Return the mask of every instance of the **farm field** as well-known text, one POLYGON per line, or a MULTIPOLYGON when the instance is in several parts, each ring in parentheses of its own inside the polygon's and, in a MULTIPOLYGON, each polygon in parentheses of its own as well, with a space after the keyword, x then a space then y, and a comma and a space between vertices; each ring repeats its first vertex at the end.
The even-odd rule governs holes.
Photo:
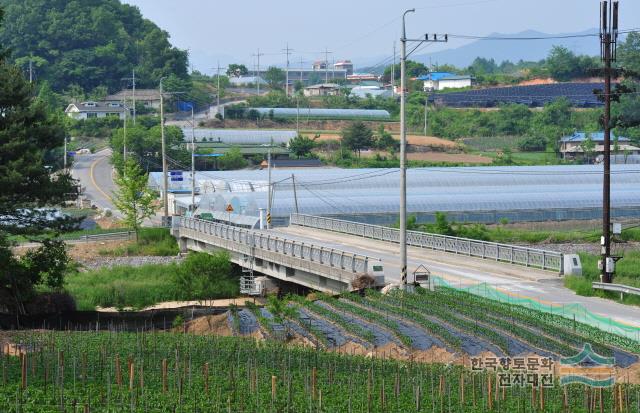
POLYGON ((336 298, 318 294, 315 300, 293 295, 284 300, 270 299, 264 309, 248 302, 246 308, 231 307, 225 314, 194 319, 167 332, 12 332, 0 336, 4 352, 1 363, 0 399, 7 412, 107 411, 160 412, 237 412, 241 411, 280 412, 413 412, 424 411, 459 412, 592 411, 601 404, 606 411, 635 411, 640 401, 639 341, 613 335, 562 317, 508 305, 447 288, 439 288, 434 292, 346 295, 336 298), (601 356, 615 357, 617 385, 597 391, 578 384, 559 386, 557 380, 544 384, 497 385, 502 371, 472 369, 475 360, 510 360, 540 358, 553 360, 578 354, 586 342, 601 356))

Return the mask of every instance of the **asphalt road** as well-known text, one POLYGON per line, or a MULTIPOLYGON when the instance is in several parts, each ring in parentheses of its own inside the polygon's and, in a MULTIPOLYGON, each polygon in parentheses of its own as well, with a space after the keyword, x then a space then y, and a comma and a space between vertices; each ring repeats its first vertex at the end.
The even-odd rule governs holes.
MULTIPOLYGON (((441 277, 451 284, 463 286, 484 282, 506 293, 534 299, 544 304, 581 304, 593 313, 622 322, 640 327, 640 308, 621 304, 608 300, 592 297, 577 296, 574 292, 564 287, 562 279, 556 274, 550 272, 470 257, 417 248, 408 247, 408 269, 410 275, 421 264, 426 266, 433 274, 441 277)), ((338 233, 294 226, 286 228, 278 228, 268 231, 283 237, 343 250, 379 259, 383 262, 387 282, 400 282, 399 246, 396 244, 338 233)))
POLYGON ((111 198, 116 189, 112 174, 113 170, 110 160, 111 150, 107 149, 92 154, 80 155, 75 156, 72 172, 72 176, 79 181, 83 191, 83 196, 91 200, 92 204, 103 210, 107 208, 112 210, 115 215, 119 215, 119 211, 115 209, 111 198))

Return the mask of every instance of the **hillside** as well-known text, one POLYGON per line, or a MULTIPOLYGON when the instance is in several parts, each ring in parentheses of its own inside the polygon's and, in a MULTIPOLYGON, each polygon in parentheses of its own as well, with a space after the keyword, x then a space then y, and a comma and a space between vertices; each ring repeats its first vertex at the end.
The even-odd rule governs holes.
POLYGON ((144 18, 137 7, 121 4, 119 0, 0 0, 0 5, 5 11, 4 23, 0 29, 0 44, 12 51, 11 59, 27 73, 31 59, 36 80, 48 80, 56 92, 67 91, 75 85, 80 86, 84 92, 89 92, 100 86, 106 86, 110 92, 119 89, 125 84, 122 79, 131 76, 131 71, 135 69, 139 87, 151 87, 157 85, 160 77, 172 74, 182 77, 187 77, 188 52, 173 47, 169 41, 169 35, 149 20, 144 18))

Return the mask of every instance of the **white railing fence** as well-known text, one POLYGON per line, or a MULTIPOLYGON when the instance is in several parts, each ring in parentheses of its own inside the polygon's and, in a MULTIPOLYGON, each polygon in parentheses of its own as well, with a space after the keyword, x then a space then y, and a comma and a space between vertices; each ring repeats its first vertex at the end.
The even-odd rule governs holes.
POLYGON ((308 261, 333 268, 337 268, 354 273, 367 273, 369 269, 369 257, 356 254, 341 250, 323 247, 312 244, 270 235, 237 227, 209 221, 184 217, 173 217, 173 229, 186 228, 203 234, 230 241, 258 249, 281 254, 290 257, 308 261))
MULTIPOLYGON (((562 273, 564 257, 562 253, 476 240, 414 231, 407 231, 407 244, 412 246, 498 261, 562 273)), ((292 214, 290 218, 290 225, 295 225, 359 236, 384 241, 399 243, 400 233, 398 229, 330 218, 300 214, 292 214)))

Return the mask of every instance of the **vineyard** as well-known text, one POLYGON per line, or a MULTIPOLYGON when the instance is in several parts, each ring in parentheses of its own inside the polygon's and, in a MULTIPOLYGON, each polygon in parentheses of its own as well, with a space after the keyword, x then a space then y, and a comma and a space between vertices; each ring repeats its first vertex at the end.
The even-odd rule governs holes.
POLYGON ((640 342, 617 336, 563 317, 512 306, 451 289, 441 287, 435 292, 346 295, 337 298, 323 295, 309 298, 290 296, 284 300, 270 299, 264 308, 248 303, 246 308, 231 307, 226 314, 193 319, 169 331, 127 332, 57 332, 35 331, 5 333, 0 378, 1 412, 405 412, 639 411, 640 397, 638 358, 640 342), (581 384, 559 385, 557 376, 549 382, 521 382, 505 387, 499 369, 474 369, 471 362, 480 358, 500 360, 521 357, 531 363, 531 355, 551 360, 578 354, 586 342, 601 356, 616 358, 617 385, 605 388, 591 388, 581 384))

